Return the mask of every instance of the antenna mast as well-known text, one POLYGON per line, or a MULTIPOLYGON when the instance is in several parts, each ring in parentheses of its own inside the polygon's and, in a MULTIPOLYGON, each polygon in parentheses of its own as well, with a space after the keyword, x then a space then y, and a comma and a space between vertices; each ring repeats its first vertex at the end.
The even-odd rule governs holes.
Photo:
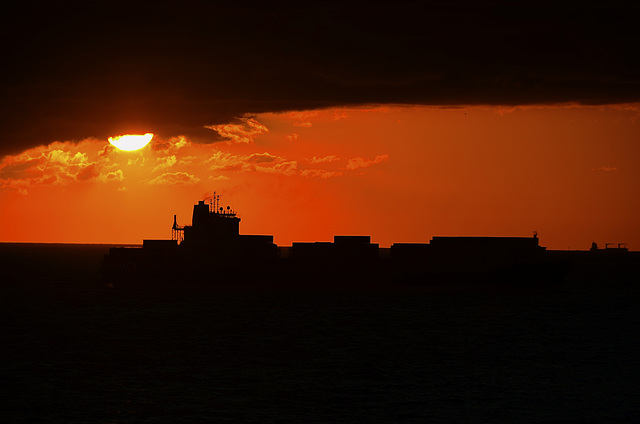
POLYGON ((220 195, 219 195, 214 191, 213 195, 210 198, 210 207, 209 212, 212 213, 217 213, 219 207, 220 195))

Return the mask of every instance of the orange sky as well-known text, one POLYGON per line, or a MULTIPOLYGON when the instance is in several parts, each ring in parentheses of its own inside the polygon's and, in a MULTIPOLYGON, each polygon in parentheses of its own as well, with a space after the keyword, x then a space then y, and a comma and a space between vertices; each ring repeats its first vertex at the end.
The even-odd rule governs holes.
POLYGON ((237 123, 210 127, 229 141, 198 145, 183 137, 155 139, 140 151, 127 152, 116 149, 107 140, 89 139, 79 142, 56 142, 1 159, 0 166, 0 242, 140 243, 145 238, 170 238, 174 213, 181 225, 190 224, 192 205, 215 190, 222 195, 221 204, 230 205, 240 214, 242 234, 272 234, 279 246, 298 241, 330 241, 334 235, 371 235, 372 241, 386 247, 395 242, 427 242, 434 235, 530 236, 536 229, 543 245, 553 249, 588 249, 591 242, 627 242, 632 250, 640 250, 640 198, 637 187, 640 182, 640 104, 612 106, 466 107, 453 108, 392 106, 262 114, 238 119, 237 123))

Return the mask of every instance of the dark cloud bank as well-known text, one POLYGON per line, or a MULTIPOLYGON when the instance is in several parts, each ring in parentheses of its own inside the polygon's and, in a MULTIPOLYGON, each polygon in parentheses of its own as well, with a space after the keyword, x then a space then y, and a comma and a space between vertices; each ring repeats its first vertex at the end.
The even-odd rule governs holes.
POLYGON ((137 131, 150 131, 167 136, 185 134, 199 141, 214 141, 215 133, 202 126, 224 122, 242 114, 370 103, 400 103, 446 105, 475 104, 525 104, 571 102, 598 104, 640 101, 640 72, 636 21, 640 7, 614 1, 569 3, 448 1, 422 2, 323 2, 283 9, 268 1, 259 7, 240 2, 189 1, 167 2, 131 2, 25 3, 5 11, 1 19, 3 44, 1 137, 0 156, 55 140, 74 140, 137 131))

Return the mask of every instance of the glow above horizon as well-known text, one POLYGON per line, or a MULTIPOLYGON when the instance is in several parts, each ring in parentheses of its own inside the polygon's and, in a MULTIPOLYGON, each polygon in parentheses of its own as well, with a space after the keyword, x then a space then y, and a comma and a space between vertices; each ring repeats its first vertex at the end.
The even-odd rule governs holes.
POLYGON ((339 108, 300 112, 259 114, 209 128, 228 139, 228 143, 196 144, 183 137, 153 138, 147 148, 122 155, 104 140, 88 139, 79 143, 57 142, 0 159, 0 241, 120 243, 140 243, 142 239, 169 238, 174 213, 180 225, 190 224, 192 205, 215 191, 222 195, 221 205, 231 205, 241 216, 241 234, 272 234, 278 246, 298 241, 331 241, 334 235, 370 235, 372 241, 384 247, 396 242, 428 242, 433 235, 529 236, 537 229, 541 244, 551 249, 588 249, 592 241, 629 243, 630 250, 640 250, 640 200, 636 194, 640 179, 639 104, 614 106, 549 106, 516 108, 480 107, 441 108, 431 107, 401 107, 339 108), (41 205, 54 205, 43 214, 41 205))

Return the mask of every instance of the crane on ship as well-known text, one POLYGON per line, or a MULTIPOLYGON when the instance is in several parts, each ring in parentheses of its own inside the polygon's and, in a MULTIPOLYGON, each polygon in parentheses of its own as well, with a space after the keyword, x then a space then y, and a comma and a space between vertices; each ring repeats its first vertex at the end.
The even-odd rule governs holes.
POLYGON ((179 245, 183 240, 184 238, 184 226, 179 226, 177 223, 177 217, 174 213, 174 219, 172 229, 172 240, 176 240, 179 245))

